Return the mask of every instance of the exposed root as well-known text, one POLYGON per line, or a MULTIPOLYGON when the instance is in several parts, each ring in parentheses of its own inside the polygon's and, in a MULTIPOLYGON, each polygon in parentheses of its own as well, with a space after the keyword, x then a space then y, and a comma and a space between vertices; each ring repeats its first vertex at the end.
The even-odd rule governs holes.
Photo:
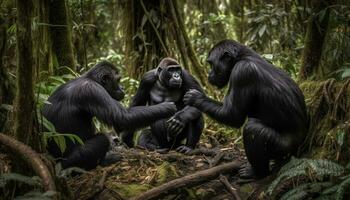
POLYGON ((25 161, 33 168, 35 172, 41 179, 43 187, 46 191, 56 191, 56 188, 55 183, 48 168, 40 158, 40 155, 33 150, 33 149, 21 142, 13 138, 2 133, 0 133, 0 142, 11 149, 13 151, 18 154, 22 156, 25 161))

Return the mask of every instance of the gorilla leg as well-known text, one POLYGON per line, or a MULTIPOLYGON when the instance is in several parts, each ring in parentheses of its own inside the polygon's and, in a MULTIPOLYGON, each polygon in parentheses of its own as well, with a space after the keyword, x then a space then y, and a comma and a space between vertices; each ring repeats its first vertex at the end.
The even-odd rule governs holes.
POLYGON ((156 139, 158 141, 159 147, 160 148, 171 148, 171 147, 173 144, 172 139, 169 141, 168 142, 167 127, 166 121, 169 119, 165 119, 163 120, 159 120, 152 124, 151 126, 151 130, 152 134, 156 139))
POLYGON ((203 117, 199 117, 201 118, 198 118, 189 122, 186 126, 182 132, 177 138, 175 147, 177 147, 177 151, 184 153, 187 153, 194 149, 199 141, 204 127, 204 121, 203 117), (186 139, 186 145, 182 145, 181 143, 183 139, 186 139))
POLYGON ((157 140, 152 133, 150 129, 147 129, 142 131, 138 139, 138 145, 145 148, 149 150, 155 150, 160 148, 159 142, 157 140))
POLYGON ((245 126, 243 134, 243 138, 244 146, 247 158, 250 164, 240 171, 240 177, 245 178, 253 178, 254 176, 258 178, 264 177, 269 174, 269 163, 270 159, 275 159, 279 160, 286 156, 290 152, 290 148, 287 148, 286 144, 288 144, 287 137, 283 139, 282 135, 264 124, 258 119, 250 118, 245 126))
POLYGON ((110 146, 110 142, 107 136, 103 134, 98 134, 96 135, 95 135, 91 138, 85 141, 86 142, 82 145, 76 145, 72 148, 73 150, 68 153, 64 153, 67 155, 61 160, 62 166, 63 168, 67 168, 69 167, 76 166, 87 170, 95 168, 98 164, 105 156, 110 146))

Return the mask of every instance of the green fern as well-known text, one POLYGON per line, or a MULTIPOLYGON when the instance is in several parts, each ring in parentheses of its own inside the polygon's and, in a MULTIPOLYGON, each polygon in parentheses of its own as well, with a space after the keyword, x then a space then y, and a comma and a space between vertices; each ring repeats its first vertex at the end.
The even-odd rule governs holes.
POLYGON ((271 195, 278 185, 283 181, 302 176, 309 176, 309 174, 312 174, 312 178, 316 178, 321 181, 325 176, 339 176, 343 174, 345 170, 342 166, 336 163, 326 160, 314 160, 305 158, 301 159, 292 158, 291 161, 281 168, 280 172, 278 173, 278 177, 271 183, 267 191, 267 194, 271 195))
POLYGON ((325 188, 332 186, 333 183, 329 182, 321 182, 319 183, 307 183, 300 185, 285 193, 280 199, 281 200, 297 200, 302 199, 306 197, 311 193, 319 193, 325 188))
POLYGON ((350 177, 349 177, 340 183, 336 193, 336 200, 341 200, 343 197, 346 191, 350 191, 345 189, 349 188, 350 184, 350 177))

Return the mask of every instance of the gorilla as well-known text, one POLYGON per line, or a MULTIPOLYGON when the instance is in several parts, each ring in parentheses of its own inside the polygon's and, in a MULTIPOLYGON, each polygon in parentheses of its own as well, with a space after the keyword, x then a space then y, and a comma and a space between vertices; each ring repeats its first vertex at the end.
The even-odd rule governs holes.
POLYGON ((298 148, 305 138, 308 126, 305 102, 303 94, 297 85, 285 72, 266 61, 254 51, 247 47, 235 41, 229 40, 224 40, 215 45, 210 51, 208 56, 207 61, 212 67, 208 77, 209 82, 221 89, 228 84, 228 92, 224 98, 223 103, 217 102, 205 96, 201 91, 193 90, 186 93, 184 97, 185 104, 193 106, 197 108, 219 122, 238 128, 246 122, 243 132, 243 142, 247 158, 249 162, 241 168, 239 174, 241 178, 261 178, 267 176, 270 172, 269 160, 274 160, 277 165, 283 163, 292 155, 296 154, 298 148))
POLYGON ((48 99, 48 104, 44 105, 43 110, 43 116, 54 125, 57 133, 68 133, 77 135, 85 143, 82 145, 74 143, 70 140, 66 140, 67 146, 66 150, 62 153, 56 143, 51 140, 48 143, 48 149, 49 153, 60 160, 63 168, 75 166, 89 170, 96 167, 105 156, 110 146, 109 138, 104 134, 95 134, 95 128, 92 119, 95 117, 109 126, 113 126, 116 131, 127 129, 131 126, 137 128, 146 126, 157 120, 172 116, 176 111, 176 105, 172 102, 166 102, 157 105, 146 107, 135 107, 131 109, 125 109, 119 101, 123 99, 124 93, 119 84, 121 77, 118 70, 110 63, 105 61, 99 63, 80 77, 70 81, 58 87, 48 99))
MULTIPOLYGON (((159 64, 157 68, 146 72, 141 81, 138 89, 130 105, 130 107, 148 105, 157 105, 166 102, 175 102, 178 111, 169 119, 166 117, 151 124, 150 130, 143 131, 139 139, 139 146, 152 150, 158 149, 166 150, 176 148, 176 150, 182 153, 187 153, 194 149, 200 138, 204 126, 204 122, 202 114, 197 108, 190 106, 185 106, 183 102, 183 97, 185 93, 191 89, 202 91, 202 89, 198 82, 185 70, 181 67, 177 61, 171 58, 164 58, 159 64), (186 144, 182 146, 181 142, 186 138, 186 144)), ((127 141, 131 141, 133 134, 129 132, 124 138, 127 141)))

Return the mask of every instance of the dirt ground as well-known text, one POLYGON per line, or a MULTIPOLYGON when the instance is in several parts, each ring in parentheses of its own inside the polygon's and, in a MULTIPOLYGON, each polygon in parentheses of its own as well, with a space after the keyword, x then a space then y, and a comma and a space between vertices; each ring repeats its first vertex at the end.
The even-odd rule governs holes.
MULTIPOLYGON (((99 167, 94 170, 85 173, 81 175, 70 178, 68 182, 69 186, 73 189, 73 193, 76 199, 127 199, 138 195, 154 187, 178 178, 228 162, 236 160, 245 161, 244 151, 232 143, 224 146, 217 145, 213 144, 207 143, 201 143, 198 149, 194 150, 190 155, 186 155, 173 151, 163 154, 156 152, 152 152, 139 148, 128 149, 124 147, 120 146, 114 148, 112 152, 120 156, 122 160, 115 164, 105 167, 99 167)), ((171 194, 170 193, 160 199, 234 199, 231 193, 229 193, 218 179, 214 179, 196 187, 181 189, 171 194)), ((253 190, 251 184, 245 184, 233 174, 224 174, 230 183, 243 199, 247 198, 253 190)))

